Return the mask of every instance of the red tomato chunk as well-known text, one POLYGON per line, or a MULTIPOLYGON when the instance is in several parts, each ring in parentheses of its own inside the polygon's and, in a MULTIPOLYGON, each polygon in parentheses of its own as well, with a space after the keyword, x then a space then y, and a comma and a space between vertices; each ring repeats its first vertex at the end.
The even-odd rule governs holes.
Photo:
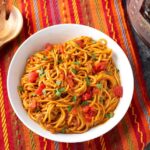
POLYGON ((29 81, 32 83, 34 83, 37 79, 39 75, 36 71, 32 71, 34 72, 30 72, 28 76, 29 81))
POLYGON ((117 96, 118 97, 122 97, 123 93, 123 87, 119 85, 119 86, 114 87, 113 91, 116 97, 117 96))

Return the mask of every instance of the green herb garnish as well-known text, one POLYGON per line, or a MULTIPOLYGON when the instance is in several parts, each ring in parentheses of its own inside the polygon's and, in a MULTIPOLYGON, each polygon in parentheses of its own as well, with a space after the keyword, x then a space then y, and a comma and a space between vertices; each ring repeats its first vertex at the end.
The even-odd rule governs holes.
POLYGON ((100 97, 99 102, 103 104, 104 102, 104 98, 102 97, 100 97))
POLYGON ((92 60, 97 60, 96 55, 93 53, 91 56, 92 60))
POLYGON ((40 70, 38 70, 40 78, 44 73, 44 68, 42 66, 40 70))
POLYGON ((110 71, 104 71, 107 73, 105 74, 112 75, 112 72, 110 71))
POLYGON ((48 59, 47 56, 43 55, 42 61, 43 60, 47 60, 48 59))
POLYGON ((58 97, 62 96, 61 95, 61 93, 58 89, 55 91, 55 95, 58 97))
POLYGON ((72 69, 71 71, 75 74, 77 74, 77 70, 73 68, 72 69))
POLYGON ((62 63, 64 61, 62 59, 58 59, 58 64, 62 63))
POLYGON ((46 94, 46 89, 43 89, 42 92, 45 96, 46 94))
POLYGON ((112 118, 114 115, 114 113, 113 112, 105 114, 105 118, 112 118))
POLYGON ((70 105, 67 107, 69 113, 72 109, 72 106, 70 105))
POLYGON ((83 106, 85 106, 89 104, 87 101, 84 101, 80 104, 83 106))
POLYGON ((63 128, 62 127, 61 133, 65 133, 65 130, 67 129, 63 128))
POLYGON ((57 90, 61 91, 59 92, 64 92, 65 90, 65 88, 63 87, 57 90))
POLYGON ((22 86, 19 86, 17 87, 19 92, 23 92, 24 91, 22 86))
POLYGON ((74 96, 72 97, 72 101, 76 102, 77 98, 78 97, 74 96))
POLYGON ((56 83, 56 85, 60 86, 62 82, 62 81, 57 80, 56 83))
POLYGON ((96 86, 98 89, 102 89, 102 84, 101 83, 97 83, 96 86))
POLYGON ((35 112, 39 112, 40 110, 40 108, 38 106, 35 110, 35 112))
POLYGON ((76 65, 80 65, 80 62, 78 61, 74 61, 75 66, 76 65))
POLYGON ((117 73, 121 70, 117 69, 116 69, 117 73))
POLYGON ((61 87, 63 88, 56 89, 55 91, 55 95, 59 97, 61 96, 62 92, 66 91, 65 90, 65 88, 61 87))
POLYGON ((91 85, 90 84, 90 78, 88 76, 85 78, 87 86, 91 85))
POLYGON ((33 98, 35 96, 37 95, 34 93, 32 93, 33 98))

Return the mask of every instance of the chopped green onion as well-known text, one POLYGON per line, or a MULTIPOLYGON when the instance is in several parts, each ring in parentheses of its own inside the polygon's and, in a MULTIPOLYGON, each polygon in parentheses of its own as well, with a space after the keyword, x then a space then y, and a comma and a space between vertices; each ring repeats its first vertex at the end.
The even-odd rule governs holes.
POLYGON ((84 101, 80 104, 83 106, 85 106, 89 104, 87 101, 84 101))
POLYGON ((35 94, 34 92, 32 95, 33 97, 37 95, 35 94))
POLYGON ((96 86, 98 89, 102 89, 102 84, 101 83, 97 83, 96 86))
POLYGON ((46 94, 46 89, 43 89, 42 92, 45 96, 46 94))
POLYGON ((87 86, 91 85, 90 84, 90 80, 88 76, 85 78, 87 86))
POLYGON ((61 133, 65 133, 65 128, 62 128, 61 133))
POLYGON ((42 66, 40 70, 38 70, 40 78, 44 73, 44 68, 42 66))
POLYGON ((74 95, 72 98, 72 102, 73 100, 75 102, 77 99, 76 95, 75 97, 74 95))
POLYGON ((39 112, 40 110, 40 108, 38 106, 35 110, 35 112, 39 112))
POLYGON ((92 60, 97 60, 96 55, 93 53, 91 56, 92 60))
POLYGON ((77 74, 77 70, 73 68, 72 69, 71 71, 75 74, 77 74))
POLYGON ((23 92, 24 91, 22 86, 19 86, 17 87, 19 92, 23 92))
POLYGON ((80 62, 78 61, 74 61, 75 66, 76 65, 80 65, 80 62))
POLYGON ((59 89, 58 88, 59 92, 64 92, 65 90, 65 88, 63 87, 59 89))
POLYGON ((43 60, 47 60, 48 59, 47 56, 43 55, 42 61, 43 60))
POLYGON ((117 73, 121 70, 117 69, 116 69, 117 73))
POLYGON ((61 95, 61 93, 58 89, 55 91, 55 95, 58 97, 62 96, 61 95))
POLYGON ((104 98, 102 97, 100 97, 99 102, 103 104, 104 102, 104 98))
POLYGON ((58 59, 58 64, 62 63, 64 61, 62 59, 58 59))
POLYGON ((72 106, 70 104, 68 107, 68 111, 69 113, 72 109, 72 106))
POLYGON ((55 90, 55 95, 59 97, 61 96, 62 92, 66 91, 65 90, 65 88, 63 87, 55 90))
POLYGON ((57 80, 56 83, 56 85, 60 86, 62 82, 62 81, 57 80))
POLYGON ((105 114, 105 118, 112 118, 114 115, 114 113, 113 112, 105 114))
POLYGON ((107 73, 105 74, 112 75, 112 72, 110 71, 104 71, 107 73))

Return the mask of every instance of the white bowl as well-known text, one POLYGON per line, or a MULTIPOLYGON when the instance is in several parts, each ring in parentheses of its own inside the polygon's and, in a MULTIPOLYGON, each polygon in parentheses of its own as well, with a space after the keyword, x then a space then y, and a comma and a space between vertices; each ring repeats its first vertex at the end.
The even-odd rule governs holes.
POLYGON ((9 67, 7 81, 8 95, 12 106, 16 114, 21 121, 31 130, 37 134, 48 139, 61 142, 67 142, 71 143, 87 141, 102 135, 109 131, 119 123, 119 122, 124 116, 128 109, 132 99, 134 84, 132 69, 128 60, 122 49, 120 48, 118 44, 109 37, 103 33, 93 28, 87 26, 74 24, 61 24, 59 25, 52 26, 41 30, 31 36, 25 41, 23 43, 18 49, 13 58, 9 67), (47 131, 40 127, 41 126, 30 118, 23 107, 17 91, 17 87, 20 83, 20 79, 24 71, 25 66, 27 58, 34 53, 44 46, 47 42, 54 43, 62 43, 66 41, 83 35, 91 37, 96 40, 100 38, 105 38, 108 43, 108 47, 112 48, 113 52, 113 59, 116 65, 120 71, 121 83, 123 87, 123 96, 120 101, 115 111, 114 117, 110 119, 105 123, 101 125, 94 127, 88 131, 84 133, 80 134, 53 134, 47 131))

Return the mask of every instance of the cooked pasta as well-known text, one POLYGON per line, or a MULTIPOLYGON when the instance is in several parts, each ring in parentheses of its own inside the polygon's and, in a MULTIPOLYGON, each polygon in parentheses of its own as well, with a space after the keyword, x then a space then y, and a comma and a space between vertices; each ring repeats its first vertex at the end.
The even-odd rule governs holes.
POLYGON ((89 37, 81 36, 81 37, 68 41, 62 44, 48 44, 41 50, 32 55, 27 61, 25 71, 22 77, 21 76, 20 86, 18 86, 18 91, 24 107, 30 117, 38 123, 44 128, 54 133, 82 133, 87 131, 91 128, 95 126, 99 125, 105 122, 114 115, 114 111, 119 102, 120 97, 122 97, 123 91, 120 81, 119 72, 112 60, 112 50, 107 47, 107 41, 104 39, 100 39, 96 41, 89 37))

